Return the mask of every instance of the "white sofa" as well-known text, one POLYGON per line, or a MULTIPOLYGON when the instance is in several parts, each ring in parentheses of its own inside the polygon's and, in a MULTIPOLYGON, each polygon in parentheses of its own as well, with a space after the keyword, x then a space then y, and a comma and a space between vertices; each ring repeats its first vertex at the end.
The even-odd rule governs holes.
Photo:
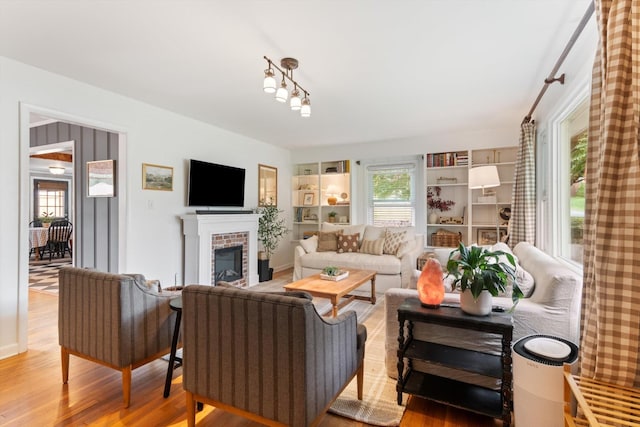
MULTIPOLYGON (((512 250, 521 267, 533 277, 534 286, 529 297, 520 300, 513 313, 513 342, 525 336, 533 334, 544 334, 564 338, 579 345, 579 332, 582 289, 582 277, 568 267, 529 243, 521 242, 512 250)), ((477 331, 468 336, 461 335, 460 330, 430 325, 417 324, 414 329, 414 336, 419 337, 429 336, 429 340, 458 347, 480 350, 484 352, 498 354, 501 344, 498 335, 484 334, 480 340, 477 331)), ((397 319, 397 309, 407 297, 417 297, 417 290, 394 288, 385 292, 386 332, 386 340, 385 345, 387 374, 392 377, 397 378, 397 339, 399 327, 397 319)), ((509 310, 512 306, 511 297, 493 297, 493 304, 509 310)), ((446 293, 443 304, 459 304, 459 293, 446 293)), ((415 280, 412 285, 415 289, 415 280)))
MULTIPOLYGON (((373 270, 377 272, 376 279, 376 292, 384 292, 391 288, 409 288, 416 266, 417 257, 423 252, 424 244, 424 238, 422 234, 416 234, 414 227, 378 227, 367 225, 340 226, 324 222, 321 233, 334 232, 340 232, 344 235, 353 235, 358 232, 359 247, 364 240, 373 241, 384 237, 388 231, 392 233, 401 233, 405 231, 402 248, 395 254, 385 254, 377 255, 359 252, 318 251, 318 236, 300 241, 294 250, 294 264, 293 281, 321 272, 325 266, 334 266, 348 268, 373 270)), ((366 284, 359 289, 370 292, 370 284, 366 284)))

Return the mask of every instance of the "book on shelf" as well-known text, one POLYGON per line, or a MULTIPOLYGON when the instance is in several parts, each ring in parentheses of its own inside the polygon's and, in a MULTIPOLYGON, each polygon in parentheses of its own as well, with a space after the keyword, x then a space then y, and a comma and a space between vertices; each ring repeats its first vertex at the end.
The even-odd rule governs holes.
POLYGON ((469 163, 468 153, 466 152, 454 152, 432 153, 427 154, 426 163, 427 167, 438 167, 461 166, 467 166, 469 163))

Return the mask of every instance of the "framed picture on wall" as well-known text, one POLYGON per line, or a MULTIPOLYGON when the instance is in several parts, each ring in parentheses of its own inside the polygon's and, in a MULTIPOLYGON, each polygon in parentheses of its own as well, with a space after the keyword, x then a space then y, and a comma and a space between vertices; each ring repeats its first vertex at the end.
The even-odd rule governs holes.
POLYGON ((102 160, 100 161, 91 161, 87 162, 87 197, 115 197, 115 160, 102 160))
POLYGON ((144 190, 149 190, 172 191, 173 187, 173 167, 142 163, 142 186, 144 190))

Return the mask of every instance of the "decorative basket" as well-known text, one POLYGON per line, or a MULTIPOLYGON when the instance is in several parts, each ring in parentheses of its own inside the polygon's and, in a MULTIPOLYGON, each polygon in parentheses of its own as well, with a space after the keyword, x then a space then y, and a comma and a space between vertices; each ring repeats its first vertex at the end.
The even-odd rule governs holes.
POLYGON ((462 240, 462 233, 460 232, 457 233, 442 230, 431 234, 431 245, 439 247, 457 247, 462 240))

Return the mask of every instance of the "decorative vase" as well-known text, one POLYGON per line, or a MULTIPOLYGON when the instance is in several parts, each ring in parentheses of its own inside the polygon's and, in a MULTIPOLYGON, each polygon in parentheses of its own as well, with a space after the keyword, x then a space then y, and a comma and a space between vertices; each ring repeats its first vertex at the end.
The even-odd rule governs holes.
POLYGON ((328 206, 329 205, 336 205, 337 203, 337 197, 333 196, 329 196, 327 199, 328 206))
POLYGON ((431 212, 429 215, 429 223, 432 224, 437 224, 438 222, 439 217, 437 213, 435 212, 431 212))
POLYGON ((443 280, 443 272, 440 264, 435 258, 428 258, 425 263, 417 283, 417 287, 419 299, 422 305, 429 308, 438 308, 444 299, 445 292, 443 280))
POLYGON ((467 289, 460 294, 460 308, 467 314, 479 316, 485 316, 491 313, 492 309, 492 296, 490 292, 484 289, 480 294, 477 299, 474 299, 470 289, 467 289))

